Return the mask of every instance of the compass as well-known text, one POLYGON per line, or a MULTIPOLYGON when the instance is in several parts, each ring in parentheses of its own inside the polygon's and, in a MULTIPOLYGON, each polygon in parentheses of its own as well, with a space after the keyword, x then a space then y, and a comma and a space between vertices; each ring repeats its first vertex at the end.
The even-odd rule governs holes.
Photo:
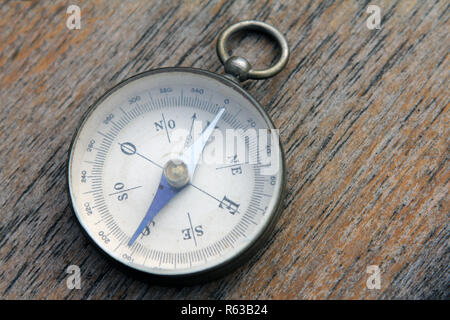
POLYGON ((270 77, 279 72, 287 62, 289 51, 284 36, 271 26, 258 21, 244 21, 231 26, 221 33, 217 47, 218 54, 225 67, 226 76, 199 69, 180 67, 152 70, 131 77, 109 90, 86 112, 73 140, 68 161, 68 181, 70 197, 75 214, 83 230, 102 252, 122 265, 145 274, 169 280, 195 282, 213 279, 234 269, 253 256, 266 242, 280 214, 285 182, 285 164, 277 130, 259 103, 239 85, 240 81, 270 77), (253 70, 250 64, 242 57, 227 56, 226 43, 232 33, 249 29, 258 30, 270 35, 280 44, 282 51, 279 61, 268 70, 253 70))

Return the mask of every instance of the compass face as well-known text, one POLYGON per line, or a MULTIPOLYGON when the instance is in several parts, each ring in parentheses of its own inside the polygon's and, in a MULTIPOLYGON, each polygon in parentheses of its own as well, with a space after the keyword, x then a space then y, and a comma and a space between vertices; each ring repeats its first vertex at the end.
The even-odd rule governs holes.
POLYGON ((70 154, 68 177, 71 200, 78 220, 89 236, 107 255, 132 268, 151 274, 167 276, 187 276, 227 268, 242 255, 261 245, 262 240, 272 227, 279 211, 283 182, 283 158, 276 133, 269 119, 256 102, 242 89, 231 81, 209 72, 190 68, 168 68, 143 73, 127 80, 112 89, 89 110, 75 137, 70 154), (131 245, 130 240, 143 219, 157 192, 165 164, 194 142, 222 108, 225 110, 204 148, 194 174, 189 183, 164 206, 131 245))

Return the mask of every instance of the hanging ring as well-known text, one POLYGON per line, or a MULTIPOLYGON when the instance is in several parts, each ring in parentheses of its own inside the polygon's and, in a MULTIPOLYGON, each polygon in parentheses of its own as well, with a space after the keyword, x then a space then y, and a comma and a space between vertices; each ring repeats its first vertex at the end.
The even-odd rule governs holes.
POLYGON ((287 41, 283 34, 271 25, 260 21, 250 20, 245 20, 232 25, 222 31, 218 39, 216 49, 220 60, 225 68, 225 72, 235 77, 240 81, 243 81, 247 79, 262 79, 271 77, 277 74, 284 68, 288 61, 289 55, 289 49, 287 41), (253 69, 249 62, 244 57, 230 56, 227 52, 226 44, 233 33, 244 30, 252 30, 261 32, 268 35, 274 39, 281 49, 281 55, 277 62, 272 66, 266 69, 253 69))

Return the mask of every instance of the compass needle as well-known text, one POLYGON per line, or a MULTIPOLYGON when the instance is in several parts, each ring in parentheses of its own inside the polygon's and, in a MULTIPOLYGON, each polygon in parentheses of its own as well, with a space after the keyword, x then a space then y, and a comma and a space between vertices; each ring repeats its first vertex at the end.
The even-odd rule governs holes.
POLYGON ((186 186, 191 178, 192 178, 200 156, 204 148, 207 141, 220 118, 226 109, 222 108, 210 124, 196 141, 183 153, 182 160, 169 160, 165 166, 163 174, 154 198, 145 216, 129 241, 128 246, 132 245, 144 229, 153 219, 156 215, 180 190, 186 186))
POLYGON ((187 164, 190 177, 193 178, 194 174, 196 168, 201 154, 208 140, 221 117, 225 111, 225 108, 221 108, 215 117, 207 127, 202 133, 199 138, 192 143, 191 146, 186 149, 183 153, 181 157, 182 161, 183 161, 187 164))

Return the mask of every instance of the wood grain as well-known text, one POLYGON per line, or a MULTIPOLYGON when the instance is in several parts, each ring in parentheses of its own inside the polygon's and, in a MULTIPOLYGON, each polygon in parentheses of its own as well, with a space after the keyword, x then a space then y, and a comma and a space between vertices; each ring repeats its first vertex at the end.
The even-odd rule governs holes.
MULTIPOLYGON (((373 1, 382 8, 381 30, 369 30, 366 26, 368 1, 159 1, 77 1, 82 11, 82 30, 67 30, 66 24, 67 1, 4 1, 0 7, 0 297, 11 299, 201 299, 336 299, 449 298, 449 126, 449 2, 445 1, 373 1), (268 81, 248 82, 244 85, 265 108, 280 129, 288 166, 288 192, 282 216, 265 248, 237 271, 219 280, 198 286, 181 288, 160 287, 131 277, 111 266, 80 232, 66 194, 66 161, 71 138, 82 115, 93 102, 109 88, 133 74, 161 66, 193 66, 221 73, 222 69, 215 52, 215 40, 223 27, 243 19, 258 19, 273 24, 287 36, 291 49, 291 58, 283 72, 268 81), (69 290, 66 286, 66 267, 78 264, 82 272, 82 290, 69 290), (366 289, 366 267, 377 264, 381 270, 381 290, 366 289)), ((236 50, 258 65, 271 64, 278 54, 272 43, 257 35, 235 40, 236 50)))

